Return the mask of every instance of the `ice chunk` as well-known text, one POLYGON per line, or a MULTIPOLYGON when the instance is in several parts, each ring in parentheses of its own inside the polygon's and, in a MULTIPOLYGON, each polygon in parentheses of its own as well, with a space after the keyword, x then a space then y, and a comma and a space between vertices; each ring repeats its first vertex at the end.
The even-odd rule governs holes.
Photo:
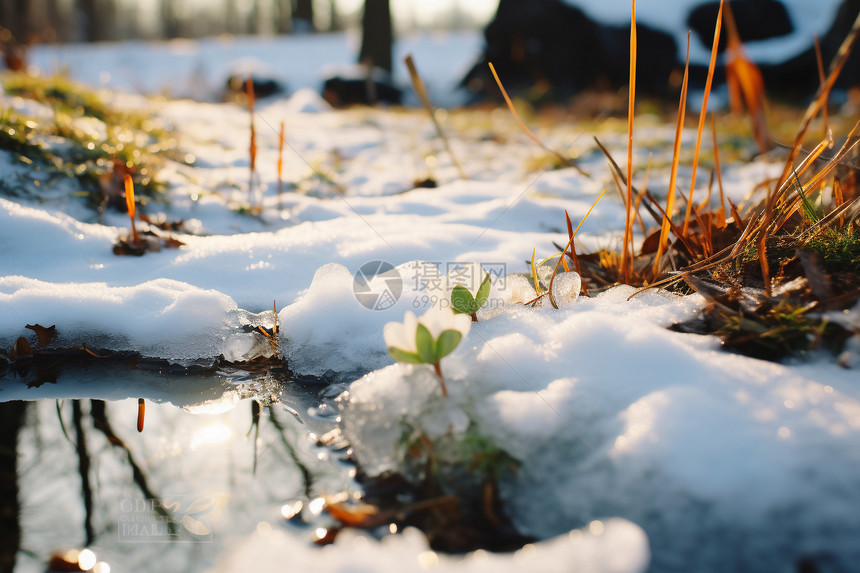
MULTIPOLYGON (((456 399, 448 400, 442 397, 438 378, 430 366, 396 364, 369 374, 351 385, 349 391, 349 400, 344 404, 343 423, 342 427, 345 436, 351 443, 363 471, 370 475, 378 475, 386 471, 395 471, 401 468, 407 447, 402 437, 419 432, 432 440, 445 434, 462 435, 469 426, 469 418, 458 405, 456 399)), ((458 390, 455 395, 463 395, 458 390)))
POLYGON ((566 308, 572 305, 576 301, 579 296, 581 288, 581 278, 579 274, 574 271, 558 273, 552 283, 552 295, 556 305, 560 308, 566 308))

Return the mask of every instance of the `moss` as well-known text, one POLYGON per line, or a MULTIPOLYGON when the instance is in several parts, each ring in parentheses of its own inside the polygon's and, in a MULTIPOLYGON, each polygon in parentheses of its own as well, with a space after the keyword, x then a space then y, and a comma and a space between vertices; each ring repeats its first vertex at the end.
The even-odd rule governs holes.
POLYGON ((796 356, 825 346, 833 352, 839 352, 846 337, 843 329, 818 316, 809 314, 815 305, 802 303, 796 300, 782 299, 773 304, 768 304, 758 309, 755 315, 738 311, 735 315, 720 311, 722 325, 714 332, 722 339, 724 347, 752 357, 770 360, 780 360, 790 356, 796 356))
MULTIPOLYGON (((155 175, 165 158, 183 161, 183 156, 176 149, 176 141, 146 114, 117 109, 109 104, 96 92, 61 76, 39 77, 16 73, 4 73, 2 77, 4 90, 9 94, 36 101, 51 108, 54 113, 53 121, 25 116, 6 110, 0 117, 0 149, 15 153, 50 173, 58 173, 75 178, 95 206, 102 207, 106 199, 101 183, 118 165, 133 172, 139 194, 148 199, 163 200, 163 186, 155 175), (96 120, 97 129, 86 129, 81 121, 96 120)), ((115 203, 122 209, 122 201, 115 203)))
POLYGON ((838 230, 829 230, 815 235, 804 244, 804 248, 818 253, 822 260, 826 271, 830 273, 846 272, 860 275, 860 237, 850 224, 844 229, 838 230))

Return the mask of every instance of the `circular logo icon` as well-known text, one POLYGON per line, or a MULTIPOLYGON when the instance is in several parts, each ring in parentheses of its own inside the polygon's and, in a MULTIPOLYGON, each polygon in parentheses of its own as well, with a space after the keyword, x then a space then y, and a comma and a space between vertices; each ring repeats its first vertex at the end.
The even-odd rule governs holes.
POLYGON ((392 307, 397 301, 402 293, 403 283, 401 276, 395 267, 389 263, 382 261, 371 261, 361 266, 354 276, 353 293, 358 302, 370 310, 385 310, 392 307))

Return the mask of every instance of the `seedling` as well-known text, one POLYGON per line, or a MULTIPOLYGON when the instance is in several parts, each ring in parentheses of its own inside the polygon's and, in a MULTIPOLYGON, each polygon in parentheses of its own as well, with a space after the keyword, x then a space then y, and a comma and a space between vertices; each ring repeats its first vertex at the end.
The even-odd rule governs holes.
POLYGON ((486 273, 485 277, 482 281, 477 291, 474 295, 465 287, 461 285, 454 286, 451 295, 451 299, 452 307, 455 313, 470 315, 472 322, 477 322, 477 312, 486 302, 489 297, 490 289, 491 285, 490 280, 490 274, 486 273))
POLYGON ((447 397, 448 395, 439 361, 454 350, 470 330, 470 320, 465 314, 456 314, 449 308, 432 307, 420 320, 410 311, 405 312, 403 323, 389 322, 384 326, 383 335, 389 353, 396 361, 411 364, 429 364, 433 366, 439 380, 443 396, 447 397))

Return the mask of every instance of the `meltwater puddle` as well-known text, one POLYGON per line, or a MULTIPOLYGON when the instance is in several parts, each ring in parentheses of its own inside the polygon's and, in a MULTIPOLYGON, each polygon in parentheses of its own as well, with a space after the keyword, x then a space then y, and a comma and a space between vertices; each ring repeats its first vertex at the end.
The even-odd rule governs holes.
POLYGON ((267 531, 303 537, 310 543, 321 526, 321 495, 361 496, 343 444, 319 447, 319 437, 332 432, 338 423, 334 398, 343 388, 291 381, 280 372, 252 372, 230 367, 215 369, 183 369, 180 374, 156 367, 149 372, 118 363, 97 366, 68 366, 43 379, 33 373, 8 373, 0 378, 0 473, 9 477, 0 496, 0 537, 10 541, 0 548, 0 569, 20 571, 90 570, 102 573, 112 570, 206 571, 216 565, 219 553, 252 534, 267 531))

